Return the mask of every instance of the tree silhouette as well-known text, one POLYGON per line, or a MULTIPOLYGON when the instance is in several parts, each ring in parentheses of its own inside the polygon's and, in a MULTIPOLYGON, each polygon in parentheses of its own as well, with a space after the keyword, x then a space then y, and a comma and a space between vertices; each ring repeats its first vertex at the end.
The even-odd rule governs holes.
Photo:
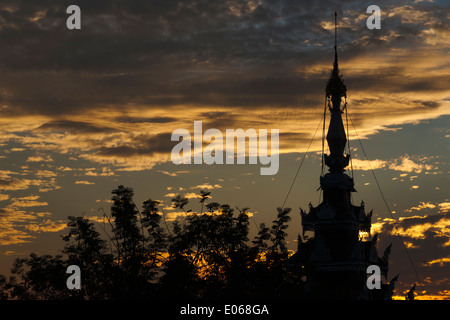
POLYGON ((186 210, 190 200, 179 194, 172 199, 172 207, 181 209, 184 213, 169 225, 165 221, 164 214, 159 208, 160 202, 149 199, 144 202, 140 211, 133 201, 133 189, 121 185, 112 191, 113 204, 109 215, 104 212, 104 218, 109 222, 110 230, 99 224, 108 239, 103 239, 92 221, 84 217, 68 217, 68 233, 62 237, 65 245, 60 255, 53 256, 32 254, 27 258, 15 259, 9 279, 0 274, 0 299, 136 299, 159 298, 196 298, 211 299, 232 297, 255 298, 281 298, 293 295, 301 298, 304 272, 301 255, 287 251, 286 240, 290 209, 278 208, 277 217, 270 228, 261 223, 257 236, 251 242, 248 238, 249 232, 249 208, 232 208, 228 205, 210 201, 210 193, 201 189, 199 197, 199 213, 193 209, 186 210), (78 265, 81 270, 81 290, 69 290, 66 286, 66 268, 70 265, 78 265))
POLYGON ((113 204, 111 208, 111 214, 114 219, 115 226, 113 230, 115 238, 118 242, 119 252, 119 259, 123 259, 123 261, 127 263, 136 259, 139 252, 142 251, 142 243, 143 237, 137 225, 137 217, 139 213, 132 199, 134 193, 132 188, 126 188, 121 185, 112 191, 113 195, 112 200, 113 200, 113 204))
POLYGON ((16 259, 11 270, 12 275, 7 283, 8 292, 3 292, 3 295, 8 294, 13 299, 64 299, 70 297, 70 292, 66 287, 66 264, 61 255, 53 256, 48 255, 38 256, 32 252, 28 258, 16 259))
POLYGON ((111 294, 113 283, 111 275, 115 273, 112 269, 114 268, 113 255, 106 253, 105 241, 100 238, 100 234, 95 229, 94 224, 84 217, 78 217, 68 216, 68 227, 70 227, 68 234, 62 237, 66 243, 63 252, 67 257, 66 269, 68 265, 78 265, 83 272, 82 279, 83 290, 79 292, 75 291, 71 291, 74 296, 79 298, 102 299, 112 298, 111 294))

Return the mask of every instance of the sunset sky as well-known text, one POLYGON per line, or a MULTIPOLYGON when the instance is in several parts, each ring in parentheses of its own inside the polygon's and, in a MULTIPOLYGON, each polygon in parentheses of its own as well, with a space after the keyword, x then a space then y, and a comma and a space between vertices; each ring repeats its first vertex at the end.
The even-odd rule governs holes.
MULTIPOLYGON (((60 235, 67 233, 66 216, 84 216, 101 222, 102 208, 109 213, 111 190, 121 185, 134 188, 136 205, 149 198, 161 201, 168 220, 173 221, 180 213, 171 208, 171 198, 178 193, 190 198, 189 209, 199 210, 197 195, 201 189, 210 191, 214 201, 241 208, 249 206, 252 216, 251 235, 256 235, 256 226, 263 222, 270 224, 284 200, 300 162, 322 117, 326 82, 329 77, 334 57, 334 11, 338 12, 338 43, 339 67, 347 88, 348 111, 370 161, 366 162, 353 127, 349 124, 356 192, 352 199, 357 206, 363 199, 367 210, 374 209, 372 234, 379 232, 379 256, 389 243, 393 242, 388 280, 400 273, 395 293, 402 296, 418 280, 398 237, 394 236, 393 223, 369 168, 374 170, 424 287, 416 290, 423 298, 450 299, 450 190, 449 186, 450 96, 450 0, 380 1, 229 0, 143 1, 30 1, 17 0, 0 2, 0 274, 7 274, 15 258, 24 257, 30 253, 55 254, 64 247, 60 235), (280 165, 277 175, 260 175, 261 165, 174 165, 169 157, 172 149, 171 132, 182 128, 193 132, 194 121, 203 121, 203 129, 280 129, 280 165), (81 7, 81 30, 68 30, 66 9, 71 3, 81 7), (381 7, 381 30, 368 30, 366 8, 372 4, 381 7)), ((319 129, 286 204, 292 209, 289 230, 289 248, 295 251, 297 236, 302 231, 299 209, 319 204, 319 178, 321 171, 321 129, 319 129)))

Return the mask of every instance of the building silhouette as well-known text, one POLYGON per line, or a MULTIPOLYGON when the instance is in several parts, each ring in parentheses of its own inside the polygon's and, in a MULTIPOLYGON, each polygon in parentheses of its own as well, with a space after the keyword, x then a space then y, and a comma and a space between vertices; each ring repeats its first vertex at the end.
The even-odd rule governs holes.
POLYGON ((377 234, 369 240, 363 240, 362 233, 370 235, 372 211, 367 213, 363 201, 358 207, 351 202, 351 193, 355 191, 353 178, 347 174, 345 168, 349 166, 350 155, 344 153, 347 142, 347 138, 342 117, 346 108, 346 95, 347 89, 339 73, 337 47, 335 42, 335 57, 331 75, 326 85, 326 106, 330 114, 330 120, 326 138, 331 154, 324 154, 323 161, 328 168, 328 172, 320 177, 320 188, 323 193, 323 201, 316 207, 309 205, 309 213, 301 209, 303 233, 310 231, 314 232, 311 247, 305 259, 307 278, 305 288, 305 295, 310 298, 329 299, 362 299, 366 300, 379 299, 391 299, 395 282, 398 276, 393 278, 388 284, 380 282, 380 288, 369 289, 367 285, 367 278, 372 275, 367 273, 368 266, 374 265, 381 275, 380 279, 386 279, 388 271, 388 261, 391 245, 386 248, 382 257, 378 257, 377 246, 377 234))

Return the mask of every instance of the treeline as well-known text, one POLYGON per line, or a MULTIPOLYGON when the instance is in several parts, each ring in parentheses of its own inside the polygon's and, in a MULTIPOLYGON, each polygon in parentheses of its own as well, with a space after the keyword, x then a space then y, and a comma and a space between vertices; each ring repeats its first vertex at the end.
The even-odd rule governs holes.
POLYGON ((260 224, 257 236, 250 242, 248 208, 240 209, 210 201, 210 192, 201 191, 199 197, 201 210, 197 213, 187 209, 188 199, 179 195, 172 199, 173 206, 186 214, 176 219, 169 227, 159 206, 159 201, 145 200, 140 210, 133 201, 133 189, 121 186, 112 191, 112 203, 110 216, 104 213, 106 227, 99 223, 101 233, 95 228, 94 223, 83 217, 68 216, 69 233, 62 238, 65 244, 61 254, 55 256, 30 254, 28 258, 16 259, 11 269, 11 277, 0 276, 0 299, 222 299, 227 298, 268 299, 301 298, 303 290, 305 271, 300 253, 308 251, 308 242, 298 242, 302 249, 293 254, 285 248, 290 208, 279 208, 275 219, 270 227, 260 224), (69 265, 78 265, 81 271, 81 290, 69 290, 66 285, 67 277, 66 270, 69 265))

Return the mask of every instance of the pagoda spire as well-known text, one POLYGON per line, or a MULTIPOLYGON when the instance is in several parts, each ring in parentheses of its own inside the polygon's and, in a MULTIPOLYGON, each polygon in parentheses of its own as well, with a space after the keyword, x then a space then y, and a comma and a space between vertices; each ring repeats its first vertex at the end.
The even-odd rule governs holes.
POLYGON ((346 107, 346 93, 347 89, 339 73, 337 47, 337 13, 335 13, 335 40, 334 53, 335 57, 330 77, 326 85, 326 100, 330 114, 330 121, 326 138, 331 153, 324 155, 325 163, 329 168, 329 172, 320 177, 320 187, 323 192, 322 202, 317 206, 309 205, 309 212, 301 210, 303 232, 311 231, 315 234, 307 243, 309 252, 304 256, 307 273, 306 294, 312 298, 329 299, 391 299, 395 278, 388 284, 382 284, 382 290, 369 290, 366 284, 367 278, 367 267, 377 265, 381 270, 382 274, 386 276, 388 267, 389 246, 382 258, 378 257, 376 242, 376 234, 371 241, 360 238, 360 231, 370 234, 372 211, 366 214, 364 201, 360 206, 352 204, 351 193, 355 191, 353 178, 344 172, 349 163, 350 156, 344 153, 347 140, 342 118, 342 114, 346 107))
POLYGON ((337 14, 335 11, 335 43, 334 47, 335 57, 331 74, 326 86, 326 95, 331 116, 330 124, 328 129, 327 140, 330 151, 330 155, 325 157, 325 163, 330 168, 330 172, 343 172, 345 167, 348 165, 348 157, 343 154, 347 140, 341 115, 342 111, 340 106, 343 97, 346 98, 347 89, 339 73, 337 47, 337 14))

